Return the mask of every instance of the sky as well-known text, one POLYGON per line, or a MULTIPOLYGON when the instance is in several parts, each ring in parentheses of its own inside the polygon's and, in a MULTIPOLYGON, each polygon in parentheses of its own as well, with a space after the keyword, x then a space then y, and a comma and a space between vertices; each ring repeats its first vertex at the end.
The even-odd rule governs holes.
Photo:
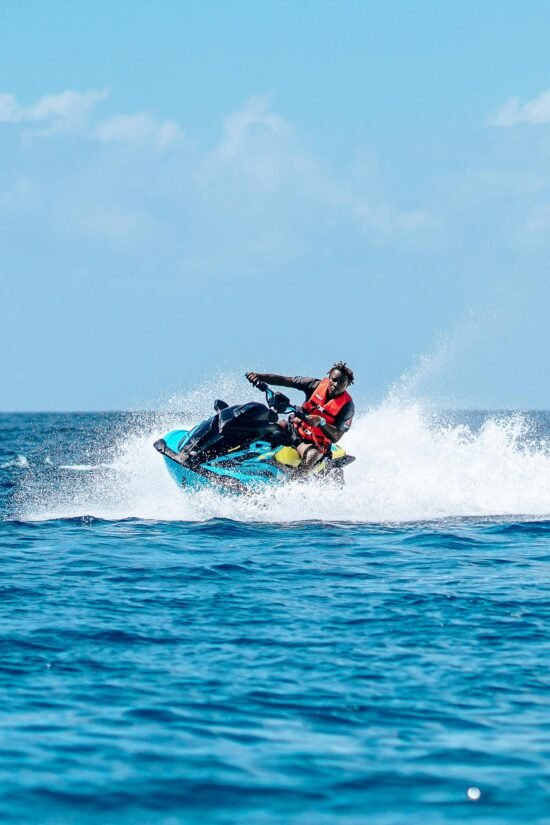
POLYGON ((335 360, 345 359, 356 372, 355 396, 363 404, 377 404, 391 392, 448 407, 550 408, 550 386, 543 358, 550 353, 550 49, 550 5, 546 2, 402 2, 203 0, 126 1, 2 0, 0 7, 0 411, 137 409, 163 406, 166 399, 223 373, 240 376, 246 370, 321 376, 335 360))

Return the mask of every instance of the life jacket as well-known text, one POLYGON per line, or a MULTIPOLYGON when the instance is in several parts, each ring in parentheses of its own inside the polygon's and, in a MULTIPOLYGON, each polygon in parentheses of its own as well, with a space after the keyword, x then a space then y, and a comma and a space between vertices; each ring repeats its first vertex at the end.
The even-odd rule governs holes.
MULTIPOLYGON (((352 399, 347 390, 333 398, 328 398, 329 378, 324 378, 320 383, 312 395, 302 406, 303 411, 308 415, 318 415, 324 418, 328 424, 334 426, 337 416, 346 404, 352 399)), ((324 434, 321 428, 311 425, 307 422, 300 419, 294 419, 294 427, 297 433, 303 441, 313 443, 321 452, 327 452, 333 442, 324 434)))

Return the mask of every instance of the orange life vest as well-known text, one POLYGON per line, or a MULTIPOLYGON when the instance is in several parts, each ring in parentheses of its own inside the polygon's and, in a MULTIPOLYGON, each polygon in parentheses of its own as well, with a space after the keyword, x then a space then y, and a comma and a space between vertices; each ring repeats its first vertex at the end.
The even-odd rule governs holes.
MULTIPOLYGON (((309 399, 301 407, 307 415, 318 415, 325 418, 327 424, 334 426, 337 416, 346 404, 352 399, 347 390, 333 398, 328 398, 329 378, 324 378, 309 399)), ((294 428, 302 440, 313 443, 319 450, 326 452, 333 442, 323 433, 322 429, 299 419, 294 419, 294 428)))

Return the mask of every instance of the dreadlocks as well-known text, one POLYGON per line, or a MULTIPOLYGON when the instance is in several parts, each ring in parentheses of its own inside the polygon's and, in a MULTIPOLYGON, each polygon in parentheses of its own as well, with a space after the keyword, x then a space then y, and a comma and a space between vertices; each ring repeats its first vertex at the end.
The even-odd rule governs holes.
POLYGON ((343 373, 347 377, 349 385, 350 384, 354 383, 354 374, 352 370, 344 361, 339 361, 334 363, 327 374, 331 372, 336 369, 343 373))

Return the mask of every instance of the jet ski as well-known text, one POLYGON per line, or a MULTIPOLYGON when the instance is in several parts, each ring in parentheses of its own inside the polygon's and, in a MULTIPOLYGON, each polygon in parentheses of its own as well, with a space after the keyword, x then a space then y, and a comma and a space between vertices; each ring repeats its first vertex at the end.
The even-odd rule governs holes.
MULTIPOLYGON (((169 472, 179 486, 194 488, 213 486, 226 491, 243 492, 256 491, 291 480, 296 475, 301 463, 301 458, 296 448, 280 443, 286 440, 284 430, 278 425, 279 417, 288 414, 304 419, 306 414, 300 408, 292 405, 287 397, 261 382, 256 386, 265 393, 266 403, 252 402, 231 406, 219 399, 214 402, 215 414, 189 430, 172 430, 154 444, 155 449, 163 455, 169 472)), ((333 444, 329 454, 309 471, 307 475, 343 484, 343 468, 356 459, 337 444, 333 444)))

